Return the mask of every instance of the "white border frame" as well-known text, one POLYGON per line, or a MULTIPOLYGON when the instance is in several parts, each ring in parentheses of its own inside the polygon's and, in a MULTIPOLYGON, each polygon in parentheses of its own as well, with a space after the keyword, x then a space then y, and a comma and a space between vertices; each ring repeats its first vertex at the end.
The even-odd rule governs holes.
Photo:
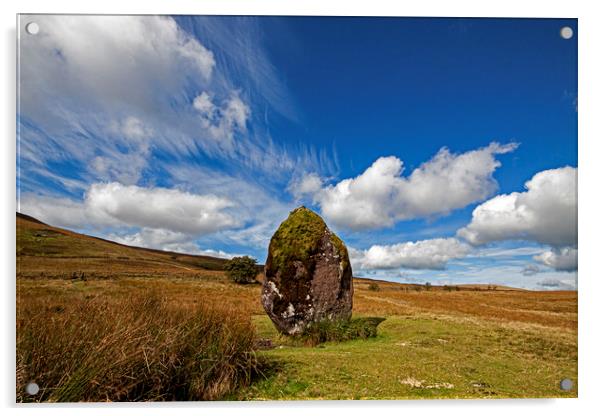
POLYGON ((600 232, 599 210, 602 146, 600 122, 602 91, 600 77, 602 73, 602 54, 594 48, 602 44, 602 20, 593 1, 566 0, 532 1, 516 0, 494 1, 456 0, 426 0, 402 3, 383 0, 360 1, 356 0, 337 1, 311 0, 288 2, 273 0, 194 0, 147 0, 138 3, 119 0, 105 0, 94 2, 67 0, 22 0, 14 3, 3 1, 1 18, 3 33, 1 70, 4 95, 0 113, 5 134, 2 143, 2 177, 0 193, 3 197, 2 211, 3 233, 1 249, 3 270, 1 355, 2 369, 0 395, 0 404, 10 412, 27 414, 39 411, 51 415, 62 415, 87 413, 105 415, 108 410, 121 414, 142 413, 151 415, 173 413, 174 406, 180 414, 222 411, 233 414, 271 414, 304 415, 308 413, 341 411, 346 413, 363 414, 370 408, 377 407, 380 414, 395 414, 417 412, 421 414, 458 414, 464 416, 472 414, 505 415, 509 412, 544 412, 548 415, 588 412, 599 407, 600 365, 601 326, 597 317, 602 316, 598 297, 602 296, 602 276, 598 276, 596 245, 600 232), (15 406, 15 397, 15 225, 14 218, 16 207, 15 176, 16 13, 188 14, 291 15, 407 16, 480 17, 548 17, 579 18, 579 62, 579 258, 579 399, 453 400, 377 402, 327 402, 199 403, 15 406))

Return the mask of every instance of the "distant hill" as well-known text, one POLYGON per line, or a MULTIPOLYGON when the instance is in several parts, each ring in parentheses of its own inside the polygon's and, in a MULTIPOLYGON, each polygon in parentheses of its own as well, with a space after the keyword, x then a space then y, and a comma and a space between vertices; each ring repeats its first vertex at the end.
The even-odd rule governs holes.
MULTIPOLYGON (((189 274, 201 271, 223 271, 227 260, 209 256, 193 255, 126 245, 48 225, 33 217, 16 212, 17 230, 17 266, 18 274, 29 277, 71 277, 83 272, 99 277, 111 277, 117 274, 124 276, 172 276, 176 274, 189 274)), ((356 285, 365 286, 376 284, 380 289, 425 290, 425 284, 402 283, 355 277, 356 285)), ((469 290, 476 291, 495 290, 499 291, 518 290, 526 290, 506 286, 487 284, 461 284, 446 286, 431 285, 428 289, 433 291, 446 290, 469 290)))
POLYGON ((480 290, 504 290, 509 291, 507 290, 514 291, 528 291, 528 289, 512 287, 508 286, 493 284, 461 284, 457 286, 463 289, 480 290))
POLYGON ((155 270, 160 274, 171 270, 199 270, 222 271, 227 260, 215 257, 185 254, 130 246, 48 225, 28 215, 16 213, 16 238, 17 272, 23 275, 54 275, 58 273, 72 273, 82 270, 91 271, 100 275, 118 271, 129 275, 138 273, 145 274, 145 268, 155 270))
POLYGON ((411 283, 406 283, 394 282, 382 280, 366 278, 354 277, 355 285, 364 285, 367 289, 369 285, 375 285, 377 286, 372 286, 373 290, 385 290, 389 289, 398 290, 400 289, 410 291, 423 291, 427 290, 434 291, 454 291, 458 290, 471 291, 527 291, 527 289, 517 288, 508 286, 493 284, 469 284, 431 285, 427 287, 425 284, 411 283))

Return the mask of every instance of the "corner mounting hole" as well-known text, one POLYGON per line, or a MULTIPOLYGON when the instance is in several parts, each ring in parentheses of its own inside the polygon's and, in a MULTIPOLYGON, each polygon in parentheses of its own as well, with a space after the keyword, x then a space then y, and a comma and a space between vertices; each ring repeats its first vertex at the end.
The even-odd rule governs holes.
POLYGON ((34 396, 34 395, 38 394, 38 393, 40 389, 37 383, 33 382, 31 382, 26 385, 26 392, 30 395, 34 396))
POLYGON ((573 30, 571 27, 567 26, 563 27, 562 27, 560 31, 560 34, 562 38, 567 40, 572 38, 573 36, 573 30))
POLYGON ((31 35, 35 35, 38 34, 40 29, 38 24, 35 22, 31 22, 27 24, 25 28, 27 33, 31 35))
POLYGON ((568 391, 572 390, 573 386, 573 383, 571 379, 566 378, 560 381, 560 389, 564 391, 568 391))

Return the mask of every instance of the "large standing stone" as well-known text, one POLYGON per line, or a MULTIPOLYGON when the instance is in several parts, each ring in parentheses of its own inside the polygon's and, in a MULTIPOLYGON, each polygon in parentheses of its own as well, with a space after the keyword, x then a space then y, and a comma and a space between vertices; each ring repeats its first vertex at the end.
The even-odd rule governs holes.
POLYGON ((291 335, 300 334, 315 321, 349 319, 352 312, 352 297, 353 293, 352 272, 347 250, 344 243, 334 233, 330 231, 320 216, 305 207, 299 207, 291 212, 289 216, 280 226, 271 239, 265 269, 265 277, 262 293, 262 303, 266 311, 278 329, 283 333, 291 335))

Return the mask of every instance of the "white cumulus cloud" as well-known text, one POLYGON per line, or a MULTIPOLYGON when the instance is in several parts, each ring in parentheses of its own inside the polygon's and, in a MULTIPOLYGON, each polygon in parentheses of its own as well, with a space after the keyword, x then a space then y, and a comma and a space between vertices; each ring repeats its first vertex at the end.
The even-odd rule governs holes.
POLYGON ((29 110, 45 110, 36 105, 36 99, 46 93, 76 96, 81 98, 92 97, 109 105, 119 102, 146 108, 155 94, 184 85, 187 76, 195 75, 205 80, 210 79, 215 63, 213 53, 180 28, 172 18, 161 16, 100 16, 47 15, 35 17, 41 29, 38 37, 22 37, 21 58, 25 65, 21 67, 22 86, 22 105, 29 110), (154 90, 149 88, 153 83, 157 86, 154 90))
POLYGON ((567 246, 575 246, 577 242, 577 168, 569 167, 564 167, 557 169, 547 170, 538 173, 525 184, 526 191, 496 196, 475 208, 472 214, 472 220, 468 225, 458 231, 458 235, 474 245, 480 245, 495 241, 514 239, 529 240, 556 247, 567 246))
POLYGON ((22 212, 33 216, 52 225, 80 228, 88 226, 100 227, 105 226, 138 227, 156 230, 150 235, 146 234, 146 239, 152 242, 152 237, 177 238, 181 234, 199 236, 238 226, 238 221, 224 210, 235 205, 229 199, 209 194, 205 195, 193 194, 175 189, 159 188, 145 188, 132 185, 128 186, 113 182, 92 184, 81 202, 65 199, 32 195, 25 195, 21 200, 20 208, 22 212))
POLYGON ((577 270, 578 264, 578 250, 572 247, 565 247, 561 248, 555 248, 538 255, 534 256, 534 259, 539 262, 558 271, 573 271, 577 270))
POLYGON ((323 182, 319 175, 313 172, 303 174, 302 176, 291 181, 287 189, 295 198, 297 201, 307 196, 311 196, 317 193, 322 188, 323 182))
POLYGON ((31 216, 50 225, 69 228, 79 228, 86 224, 88 220, 82 203, 68 198, 54 197, 30 194, 23 194, 18 202, 18 211, 31 216))
POLYGON ((445 268, 449 260, 465 257, 470 251, 470 246, 461 242, 454 238, 435 238, 437 239, 424 240, 413 242, 407 242, 390 245, 373 245, 369 249, 365 250, 350 249, 350 255, 353 266, 361 270, 406 268, 411 269, 428 269, 441 270, 445 268))
POLYGON ((336 225, 356 230, 381 228, 391 226, 398 221, 444 214, 489 197, 497 188, 497 183, 493 178, 493 173, 501 164, 494 156, 510 152, 517 148, 517 144, 513 143, 502 145, 494 142, 486 147, 460 154, 453 154, 446 148, 442 148, 434 157, 417 168, 408 176, 401 176, 404 169, 402 161, 395 156, 381 157, 360 175, 323 188, 315 194, 314 199, 320 206, 325 217, 336 225))
POLYGON ((115 182, 106 184, 93 184, 86 194, 85 204, 90 215, 102 219, 107 217, 128 225, 164 229, 191 234, 208 234, 221 229, 236 226, 236 221, 228 214, 221 211, 234 205, 228 199, 211 195, 199 195, 168 188, 145 188, 133 185, 127 186, 115 182))

